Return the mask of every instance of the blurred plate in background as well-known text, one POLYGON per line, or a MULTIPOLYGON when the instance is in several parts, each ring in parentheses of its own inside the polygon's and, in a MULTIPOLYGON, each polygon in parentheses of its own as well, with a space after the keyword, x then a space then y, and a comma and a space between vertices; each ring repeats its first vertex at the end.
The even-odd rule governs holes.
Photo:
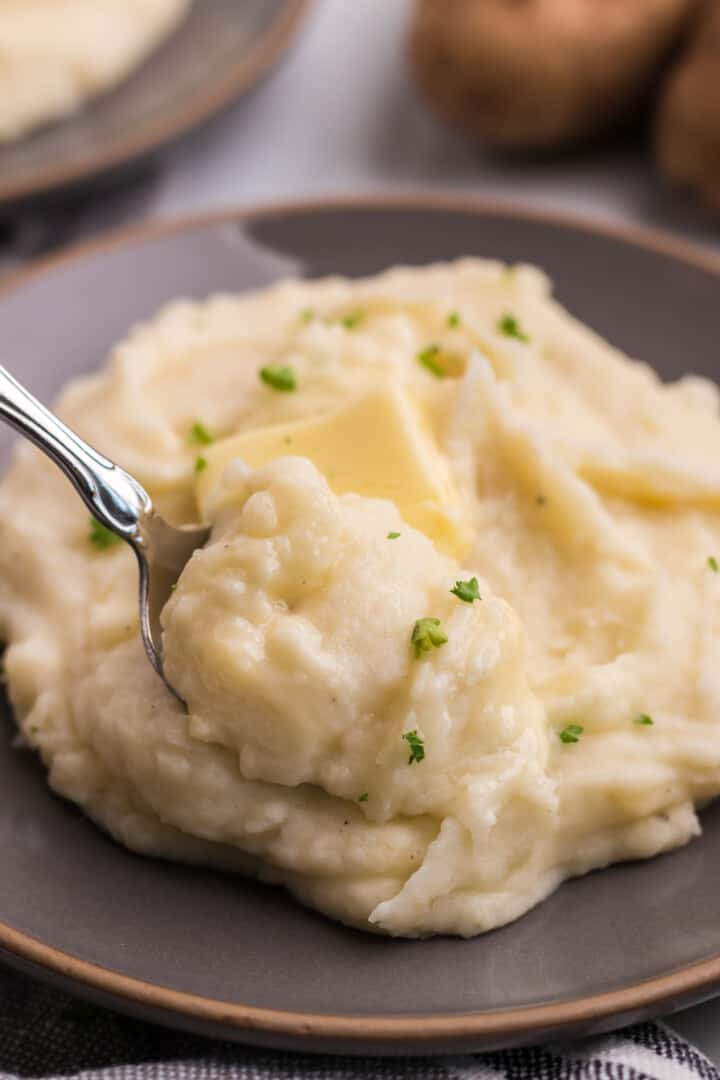
POLYGON ((268 73, 290 43, 310 0, 196 0, 189 14, 175 32, 128 79, 69 118, 45 126, 26 137, 0 147, 0 213, 7 217, 21 204, 51 196, 55 197, 129 176, 167 147, 232 104, 257 84, 268 73))

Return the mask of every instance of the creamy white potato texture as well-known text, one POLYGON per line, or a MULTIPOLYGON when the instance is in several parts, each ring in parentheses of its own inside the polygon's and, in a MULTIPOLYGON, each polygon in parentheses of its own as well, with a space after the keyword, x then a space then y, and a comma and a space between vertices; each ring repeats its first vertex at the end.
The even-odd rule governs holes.
POLYGON ((119 82, 135 67, 171 32, 189 8, 191 0, 0 0, 0 141, 17 138, 38 125, 76 111, 89 99, 119 82))
POLYGON ((517 918, 573 874, 674 848, 700 831, 695 807, 720 793, 720 427, 717 387, 695 376, 664 386, 650 368, 621 354, 561 309, 539 270, 469 260, 419 269, 395 269, 371 279, 284 283, 257 293, 172 304, 117 347, 102 373, 74 382, 60 399, 59 412, 89 440, 136 475, 175 523, 207 515, 214 525, 210 541, 188 563, 163 613, 167 673, 188 704, 187 713, 151 670, 138 639, 135 560, 125 545, 91 542, 87 512, 64 477, 34 449, 22 446, 0 489, 0 620, 11 699, 25 740, 43 755, 51 785, 135 851, 239 870, 288 887, 299 899, 347 923, 391 935, 476 934, 517 918))

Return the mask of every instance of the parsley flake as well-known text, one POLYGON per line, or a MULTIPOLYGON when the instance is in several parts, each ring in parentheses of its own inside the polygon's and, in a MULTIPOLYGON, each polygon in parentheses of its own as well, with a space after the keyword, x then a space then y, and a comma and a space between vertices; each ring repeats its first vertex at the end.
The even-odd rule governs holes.
POLYGON ((192 443, 203 445, 209 445, 213 443, 213 438, 206 427, 201 422, 197 421, 191 427, 188 440, 192 443))
POLYGON ((441 626, 440 620, 432 617, 420 618, 415 622, 411 636, 411 643, 414 647, 416 658, 420 658, 424 654, 447 643, 448 638, 441 626))
POLYGON ((296 390, 297 386, 296 376, 292 368, 288 366, 271 366, 262 367, 259 372, 259 376, 260 380, 273 389, 280 392, 292 392, 296 390))
POLYGON ((643 726, 652 726, 654 723, 652 717, 647 714, 640 714, 635 718, 633 722, 638 725, 643 726))
POLYGON ((453 311, 448 314, 447 319, 447 326, 450 328, 456 328, 460 325, 461 321, 461 317, 458 311, 453 311))
POLYGON ((541 507, 546 505, 547 501, 547 497, 541 494, 538 494, 535 499, 536 504, 541 507))
POLYGON ((360 802, 367 802, 369 797, 369 793, 368 792, 364 792, 359 796, 357 801, 360 802))
POLYGON ((89 542, 102 551, 121 542, 122 538, 109 529, 91 516, 88 537, 89 542))
POLYGON ((417 354, 417 358, 418 362, 437 378, 443 378, 445 374, 443 369, 437 360, 440 352, 440 347, 436 343, 428 346, 417 354))
POLYGON ((316 314, 315 309, 311 307, 308 307, 303 309, 300 313, 299 317, 301 322, 305 324, 310 323, 314 319, 316 314))
POLYGON ((715 573, 718 573, 720 568, 719 569, 718 559, 714 556, 709 556, 707 562, 708 567, 715 573))
POLYGON ((474 577, 466 581, 457 581, 450 592, 463 602, 469 603, 473 603, 473 601, 482 599, 479 590, 479 585, 477 577, 474 577))
POLYGON ((387 539, 392 540, 396 539, 400 537, 401 533, 396 531, 392 531, 387 533, 387 539))
POLYGON ((340 319, 340 322, 343 327, 348 330, 353 330, 364 320, 365 314, 363 311, 357 310, 347 314, 340 319))
POLYGON ((517 317, 510 313, 505 313, 499 320, 497 324, 497 328, 499 332, 506 336, 520 341, 524 343, 528 343, 530 339, 526 333, 522 329, 517 317))
POLYGON ((416 729, 408 732, 403 733, 402 737, 408 745, 410 750, 410 754, 408 760, 408 764, 419 763, 423 761, 425 757, 425 750, 424 739, 418 733, 416 729))
POLYGON ((195 461, 195 472, 200 473, 204 471, 207 467, 208 463, 206 458, 202 456, 198 456, 195 461))
POLYGON ((584 730, 583 726, 576 724, 570 724, 558 733, 559 737, 562 742, 567 744, 572 743, 577 743, 584 730))

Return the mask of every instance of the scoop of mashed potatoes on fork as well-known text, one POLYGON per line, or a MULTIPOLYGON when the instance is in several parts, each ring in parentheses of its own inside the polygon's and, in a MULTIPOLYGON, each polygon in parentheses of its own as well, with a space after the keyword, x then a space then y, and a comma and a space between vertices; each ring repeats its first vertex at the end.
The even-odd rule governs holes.
POLYGON ((355 281, 287 282, 255 294, 172 305, 117 347, 106 370, 69 386, 60 411, 84 436, 138 475, 164 514, 179 522, 203 513, 213 526, 210 540, 187 564, 163 613, 167 675, 188 706, 174 699, 147 664, 138 637, 133 556, 123 544, 92 544, 86 516, 71 488, 34 449, 22 447, 0 490, 0 615, 11 699, 25 739, 46 761, 51 784, 133 850, 240 871, 288 887, 301 900, 348 924, 393 935, 476 934, 516 919, 568 878, 622 859, 648 857, 684 843, 700 830, 695 808, 720 792, 720 425, 716 387, 695 377, 664 386, 649 368, 618 353, 556 304, 540 271, 469 260, 355 281))

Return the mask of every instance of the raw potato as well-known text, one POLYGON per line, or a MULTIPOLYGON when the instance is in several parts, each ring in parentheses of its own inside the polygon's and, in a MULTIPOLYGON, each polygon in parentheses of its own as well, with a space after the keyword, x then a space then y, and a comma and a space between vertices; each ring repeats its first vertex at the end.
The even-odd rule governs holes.
POLYGON ((439 115, 457 129, 502 148, 540 148, 570 143, 604 130, 639 106, 653 87, 696 5, 696 0, 565 0, 419 0, 411 40, 411 53, 421 90, 439 115))
POLYGON ((720 5, 714 0, 707 4, 687 51, 672 72, 661 97, 658 116, 656 143, 658 163, 664 174, 672 181, 693 189, 704 202, 716 210, 720 210, 720 5))

